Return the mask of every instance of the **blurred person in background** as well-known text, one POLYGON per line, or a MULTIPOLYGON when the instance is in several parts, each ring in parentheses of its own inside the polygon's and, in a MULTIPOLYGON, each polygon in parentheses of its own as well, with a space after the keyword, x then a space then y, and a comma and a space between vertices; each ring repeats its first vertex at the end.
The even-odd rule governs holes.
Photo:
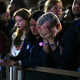
POLYGON ((77 72, 78 68, 79 66, 80 68, 80 61, 79 63, 80 59, 80 49, 79 51, 80 47, 80 7, 79 3, 80 5, 80 0, 74 0, 72 6, 72 11, 74 18, 73 20, 69 22, 69 26, 68 27, 65 31, 63 38, 64 43, 64 47, 66 46, 66 48, 64 48, 64 51, 65 54, 63 54, 64 60, 64 69, 76 70, 77 72))
POLYGON ((10 20, 8 22, 8 26, 7 24, 8 30, 11 34, 16 30, 16 26, 15 25, 14 26, 15 22, 13 18, 13 13, 17 10, 21 8, 27 8, 26 5, 25 1, 23 0, 11 0, 9 6, 8 4, 9 7, 8 8, 10 16, 10 20))
POLYGON ((8 33, 7 25, 9 18, 8 20, 7 11, 7 6, 5 2, 1 1, 0 2, 0 6, 1 4, 0 9, 0 53, 4 55, 1 56, 3 56, 3 59, 5 55, 6 56, 10 51, 11 43, 11 36, 9 32, 8 33))
POLYGON ((7 4, 5 2, 1 1, 0 2, 0 6, 1 4, 0 9, 0 20, 2 20, 5 25, 6 27, 9 19, 7 15, 8 11, 7 13, 7 4))
POLYGON ((58 18, 61 18, 62 12, 62 1, 60 0, 48 0, 45 2, 44 11, 47 12, 53 12, 56 16, 57 14, 58 18))
POLYGON ((5 56, 9 53, 10 53, 11 43, 11 37, 7 30, 6 26, 5 26, 3 21, 0 20, 0 54, 3 59, 4 59, 5 56))

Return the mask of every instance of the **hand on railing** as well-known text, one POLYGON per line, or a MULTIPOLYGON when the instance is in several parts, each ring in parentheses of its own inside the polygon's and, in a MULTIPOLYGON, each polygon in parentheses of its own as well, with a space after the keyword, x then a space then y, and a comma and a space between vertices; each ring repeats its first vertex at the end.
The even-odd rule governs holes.
POLYGON ((2 58, 0 58, 0 65, 4 65, 11 66, 20 66, 19 62, 17 61, 11 60, 11 58, 12 56, 8 54, 9 55, 6 55, 2 58))
POLYGON ((10 60, 6 62, 6 65, 11 66, 20 66, 20 65, 18 61, 10 60))

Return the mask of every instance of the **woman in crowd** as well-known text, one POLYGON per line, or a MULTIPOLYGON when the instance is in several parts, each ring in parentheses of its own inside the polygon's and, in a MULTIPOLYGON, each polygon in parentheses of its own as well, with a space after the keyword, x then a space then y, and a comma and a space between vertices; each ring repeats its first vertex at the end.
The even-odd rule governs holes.
POLYGON ((31 14, 32 13, 28 12, 30 11, 24 8, 22 8, 18 10, 14 13, 14 17, 15 23, 17 27, 16 32, 15 31, 12 35, 12 45, 10 54, 15 57, 18 56, 19 52, 20 52, 24 42, 25 37, 27 34, 29 30, 29 18, 31 14))
MULTIPOLYGON (((42 46, 42 38, 40 37, 38 32, 36 28, 37 28, 37 24, 36 26, 37 22, 37 19, 43 14, 45 13, 42 11, 34 11, 30 17, 30 30, 27 36, 26 37, 24 45, 20 53, 23 53, 24 55, 24 59, 22 63, 22 67, 25 68, 30 67, 43 65, 40 60, 41 60, 42 54, 40 54, 42 46)), ((44 61, 43 60, 43 62, 44 62, 44 61)))

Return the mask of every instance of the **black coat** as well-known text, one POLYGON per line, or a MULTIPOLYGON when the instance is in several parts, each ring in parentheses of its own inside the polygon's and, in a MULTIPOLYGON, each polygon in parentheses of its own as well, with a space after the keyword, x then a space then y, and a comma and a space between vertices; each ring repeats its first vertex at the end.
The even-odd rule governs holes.
POLYGON ((62 58, 63 56, 63 69, 76 70, 77 70, 77 69, 80 65, 80 49, 79 51, 80 47, 80 28, 79 30, 80 26, 79 27, 80 24, 77 23, 80 21, 73 21, 71 22, 70 22, 68 27, 65 31, 63 37, 64 51, 62 58))
POLYGON ((27 41, 25 40, 22 48, 18 56, 13 58, 15 60, 21 60, 21 65, 23 69, 24 69, 28 67, 41 66, 45 66, 46 64, 46 63, 45 59, 46 61, 45 56, 47 56, 43 53, 42 52, 42 46, 39 45, 40 41, 42 44, 42 39, 35 39, 33 42, 29 41, 27 41))

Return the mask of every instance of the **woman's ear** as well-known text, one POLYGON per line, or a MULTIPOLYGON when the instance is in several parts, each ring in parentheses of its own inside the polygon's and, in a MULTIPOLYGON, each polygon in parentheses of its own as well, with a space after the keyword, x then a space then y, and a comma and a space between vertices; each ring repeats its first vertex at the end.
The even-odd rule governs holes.
POLYGON ((62 30, 62 27, 60 23, 57 23, 56 25, 58 32, 62 30))

